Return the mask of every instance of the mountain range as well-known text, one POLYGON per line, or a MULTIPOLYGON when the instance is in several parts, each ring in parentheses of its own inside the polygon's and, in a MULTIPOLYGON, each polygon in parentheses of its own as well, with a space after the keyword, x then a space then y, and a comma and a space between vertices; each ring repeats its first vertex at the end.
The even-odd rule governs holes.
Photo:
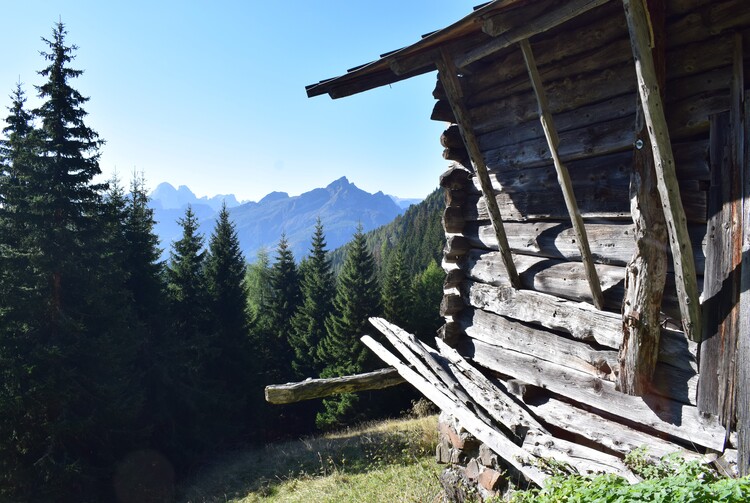
POLYGON ((236 228, 242 250, 247 260, 252 262, 261 248, 266 248, 272 255, 283 232, 296 259, 300 260, 309 253, 311 236, 318 216, 323 223, 328 249, 332 250, 348 242, 360 223, 366 232, 390 222, 412 204, 417 203, 421 199, 404 199, 386 195, 381 192, 372 194, 358 188, 346 178, 342 177, 323 188, 317 188, 296 196, 290 196, 285 192, 272 192, 257 202, 241 202, 232 194, 198 198, 187 186, 181 185, 176 189, 168 183, 159 184, 151 193, 151 204, 156 222, 155 231, 159 237, 163 251, 163 258, 168 258, 172 241, 179 240, 183 232, 177 220, 184 216, 185 210, 189 204, 199 221, 199 230, 205 237, 207 243, 222 203, 226 204, 236 228))

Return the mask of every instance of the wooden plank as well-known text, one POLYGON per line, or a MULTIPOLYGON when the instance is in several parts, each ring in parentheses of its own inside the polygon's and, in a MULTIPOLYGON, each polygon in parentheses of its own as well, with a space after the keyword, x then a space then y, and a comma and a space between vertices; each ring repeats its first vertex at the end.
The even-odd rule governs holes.
MULTIPOLYGON (((506 287, 496 287, 483 283, 467 280, 464 286, 465 294, 469 302, 473 307, 528 323, 538 324, 549 329, 566 332, 576 339, 587 342, 593 342, 617 350, 622 342, 622 321, 619 314, 595 310, 588 304, 566 300, 556 296, 530 290, 513 290, 506 287)), ((688 372, 692 376, 697 375, 696 348, 695 343, 689 343, 681 332, 663 330, 657 361, 688 372)), ((693 389, 692 397, 696 396, 693 389)))
POLYGON ((267 402, 275 404, 285 404, 325 397, 336 394, 381 389, 401 384, 406 382, 393 367, 366 373, 325 379, 309 379, 299 382, 265 386, 265 398, 267 402))
POLYGON ((530 290, 516 290, 505 287, 497 287, 476 281, 465 281, 464 293, 471 305, 478 308, 525 322, 541 325, 549 329, 566 332, 576 339, 586 342, 594 342, 612 348, 618 348, 622 340, 622 322, 620 316, 614 313, 593 309, 588 303, 576 302, 551 295, 530 290))
POLYGON ((547 100, 543 85, 535 63, 532 49, 527 39, 520 41, 520 45, 538 105, 540 118, 552 159, 557 173, 557 177, 577 240, 584 267, 585 275, 590 287, 594 306, 598 309, 603 309, 604 302, 599 281, 591 253, 587 234, 579 210, 568 171, 559 158, 557 148, 560 140, 547 104, 547 100))
MULTIPOLYGON (((631 212, 634 225, 635 253, 626 267, 625 288, 622 310, 622 344, 619 350, 619 386, 623 393, 640 396, 652 389, 652 380, 658 357, 661 328, 661 309, 667 271, 667 233, 665 220, 656 186, 656 176, 653 157, 650 153, 650 142, 641 107, 637 106, 635 133, 636 140, 633 152, 633 170, 631 176, 631 212)), ((647 1, 653 37, 652 53, 659 85, 662 90, 665 82, 665 59, 666 43, 664 39, 665 7, 664 2, 657 3, 647 1)))
POLYGON ((511 397, 491 382, 461 357, 456 351, 437 340, 440 356, 446 359, 459 382, 494 419, 523 439, 523 447, 540 457, 550 458, 569 465, 583 475, 593 473, 615 473, 626 478, 633 484, 639 481, 619 458, 594 449, 552 436, 539 422, 524 409, 516 404, 511 397))
MULTIPOLYGON (((527 21, 522 25, 498 35, 492 40, 474 49, 467 52, 456 58, 455 63, 458 68, 462 68, 509 46, 521 40, 526 39, 555 27, 581 14, 605 3, 609 0, 572 0, 564 3, 559 7, 544 13, 538 17, 527 21)), ((492 36, 493 28, 491 23, 482 28, 489 31, 492 36)))
POLYGON ((457 350, 482 366, 525 381, 586 405, 640 425, 647 431, 656 431, 668 434, 687 442, 718 450, 723 449, 725 430, 713 417, 706 417, 700 414, 697 409, 663 397, 648 395, 641 397, 629 396, 616 391, 614 383, 594 377, 579 371, 472 339, 464 339, 457 346, 457 350))
POLYGON ((742 254, 739 308, 738 347, 737 360, 744 363, 738 366, 736 401, 738 405, 737 409, 738 459, 738 469, 741 476, 750 475, 750 407, 746 406, 750 403, 750 359, 750 95, 746 92, 744 98, 744 156, 742 168, 742 254))
POLYGON ((700 307, 695 266, 685 213, 680 198, 680 193, 676 177, 669 133, 659 89, 651 48, 648 16, 642 0, 622 0, 630 34, 639 92, 653 152, 657 178, 657 186, 662 202, 669 233, 676 280, 676 284, 684 331, 692 340, 699 341, 701 336, 700 307))
POLYGON ((441 58, 435 61, 439 71, 439 77, 446 91, 454 114, 482 187, 482 191, 485 196, 490 214, 490 218, 496 235, 503 262, 511 282, 517 289, 520 284, 508 243, 506 234, 497 204, 493 196, 492 185, 487 173, 487 168, 484 157, 472 128, 469 115, 463 102, 461 86, 457 76, 457 71, 450 56, 443 51, 441 58))
POLYGON ((480 309, 474 309, 457 319, 462 325, 467 336, 491 345, 501 347, 505 350, 511 350, 538 359, 551 362, 613 383, 615 379, 614 369, 617 363, 617 353, 611 350, 598 350, 585 343, 567 339, 536 326, 518 322, 508 318, 485 312, 480 309))
MULTIPOLYGON (((522 259, 521 254, 559 259, 579 260, 578 250, 571 241, 573 234, 569 224, 552 221, 511 222, 506 223, 509 235, 509 244, 516 255, 516 262, 522 259)), ((630 223, 614 221, 610 224, 586 222, 587 231, 593 238, 591 244, 596 263, 625 266, 634 252, 633 227, 630 223)), ((463 230, 463 234, 473 248, 481 248, 487 250, 496 250, 497 246, 491 229, 465 210, 464 215, 467 221, 463 230)), ((705 226, 696 224, 689 227, 697 266, 702 271, 705 263, 705 259, 702 248, 706 233, 705 226)), ((674 270, 668 265, 668 271, 674 270)))
POLYGON ((587 439, 612 451, 625 455, 638 448, 646 447, 646 454, 655 461, 668 454, 677 453, 684 459, 707 462, 711 459, 684 448, 679 445, 646 433, 593 413, 581 409, 552 397, 537 398, 520 397, 533 414, 540 418, 546 423, 587 439))
POLYGON ((456 400, 454 396, 448 396, 433 386, 424 378, 404 364, 394 355, 369 336, 363 336, 360 340, 379 357, 389 365, 395 367, 404 378, 441 409, 457 418, 464 428, 489 447, 509 464, 515 468, 530 480, 542 487, 549 476, 536 467, 536 458, 518 446, 494 428, 480 420, 467 407, 456 400))

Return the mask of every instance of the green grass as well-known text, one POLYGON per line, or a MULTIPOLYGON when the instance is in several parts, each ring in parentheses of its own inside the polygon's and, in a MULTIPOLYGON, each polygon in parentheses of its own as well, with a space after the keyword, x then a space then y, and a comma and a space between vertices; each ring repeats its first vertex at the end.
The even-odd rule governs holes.
POLYGON ((439 501, 441 492, 438 477, 443 468, 434 461, 437 434, 436 415, 414 419, 391 420, 369 424, 336 433, 294 441, 269 445, 261 449, 234 454, 206 469, 184 490, 182 500, 190 503, 207 502, 360 502, 439 501))

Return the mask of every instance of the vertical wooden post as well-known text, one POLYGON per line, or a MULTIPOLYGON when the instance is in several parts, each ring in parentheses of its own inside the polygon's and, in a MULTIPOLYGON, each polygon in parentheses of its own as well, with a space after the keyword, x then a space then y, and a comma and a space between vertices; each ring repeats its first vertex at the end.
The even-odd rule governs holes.
POLYGON ((657 185, 669 234, 675 273, 675 280, 684 331, 691 340, 699 341, 701 336, 700 308, 695 265, 690 238, 688 233, 685 213, 680 197, 669 133, 659 89, 651 48, 650 24, 643 0, 623 0, 634 59, 639 92, 650 139, 656 169, 657 185))
POLYGON ((527 69, 538 104, 540 119, 557 174, 558 182, 561 188, 568 213, 576 236, 586 278, 589 284, 594 305, 598 309, 603 309, 604 303, 602 291, 591 253, 587 235, 577 204, 567 168, 561 163, 558 153, 559 138, 547 103, 547 99, 528 39, 524 39, 519 42, 524 58, 527 69))
MULTIPOLYGON (((667 269, 667 231, 658 191, 653 157, 640 101, 636 104, 636 139, 633 152, 634 159, 630 185, 631 212, 635 228, 634 233, 636 250, 626 268, 625 289, 622 308, 623 326, 623 339, 619 353, 619 378, 620 391, 627 394, 641 396, 649 391, 658 355, 661 328, 660 323, 660 314, 667 269)), ((665 3, 660 0, 650 1, 648 5, 654 39, 652 51, 659 85, 663 92, 666 80, 665 3)))
POLYGON ((502 219, 484 158, 477 139, 472 127, 469 114, 462 100, 463 93, 458 78, 458 73, 452 59, 448 53, 441 51, 441 57, 435 62, 439 72, 439 77, 445 90, 465 144, 475 168, 488 209, 491 222, 497 238, 502 259, 512 286, 517 289, 521 288, 520 280, 511 253, 502 219))
POLYGON ((742 189, 741 217, 742 225, 742 254, 740 288, 738 339, 737 362, 739 362, 736 389, 738 448, 738 468, 741 476, 750 475, 750 94, 744 94, 743 136, 742 189))

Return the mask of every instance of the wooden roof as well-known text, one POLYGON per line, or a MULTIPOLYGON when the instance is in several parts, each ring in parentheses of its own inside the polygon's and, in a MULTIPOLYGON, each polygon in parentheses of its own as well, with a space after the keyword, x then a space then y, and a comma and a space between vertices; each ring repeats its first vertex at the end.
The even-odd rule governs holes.
POLYGON ((493 38, 487 34, 496 15, 501 15, 518 7, 532 3, 530 0, 496 0, 476 6, 472 12, 458 21, 442 29, 423 35, 419 41, 409 46, 382 54, 380 59, 349 69, 346 74, 306 86, 307 96, 311 97, 328 94, 334 99, 348 96, 436 70, 434 61, 439 55, 441 47, 449 45, 461 50, 467 50, 493 38))

